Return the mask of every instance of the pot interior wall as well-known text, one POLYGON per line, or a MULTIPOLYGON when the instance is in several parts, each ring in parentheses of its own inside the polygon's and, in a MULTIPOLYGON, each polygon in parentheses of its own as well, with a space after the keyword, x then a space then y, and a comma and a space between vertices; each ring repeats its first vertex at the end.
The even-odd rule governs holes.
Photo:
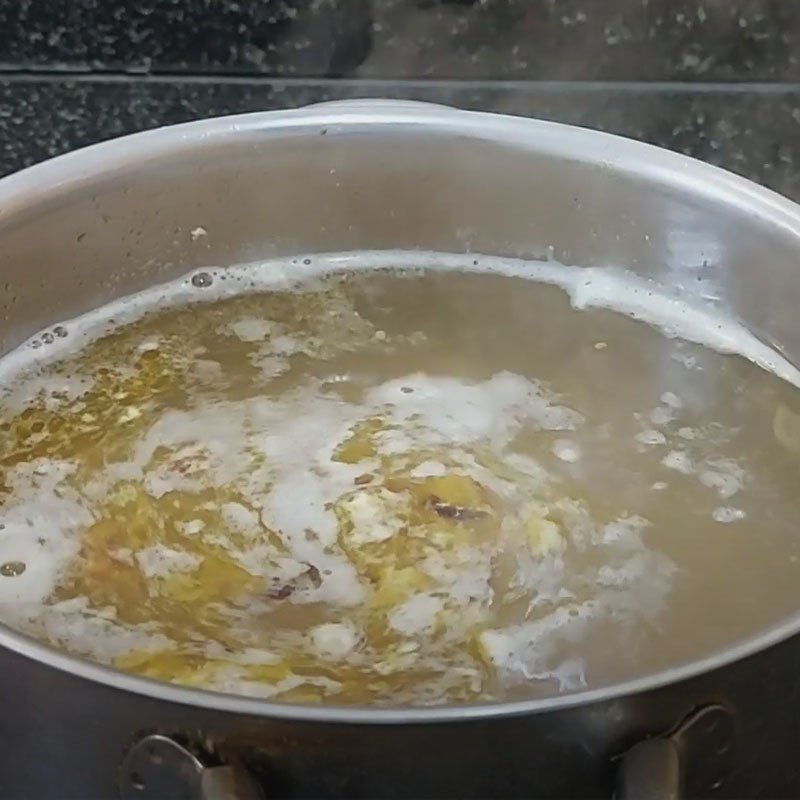
POLYGON ((800 278, 797 267, 800 244, 796 225, 769 214, 769 198, 750 197, 746 186, 712 186, 692 174, 693 162, 674 160, 682 169, 650 169, 646 161, 657 152, 634 145, 626 164, 603 160, 603 147, 559 153, 539 145, 539 127, 531 124, 529 136, 496 142, 481 136, 478 122, 472 135, 383 121, 368 127, 362 125, 237 131, 235 125, 223 136, 193 138, 188 132, 183 145, 139 157, 136 138, 119 145, 130 157, 126 165, 104 169, 103 154, 76 162, 74 180, 49 185, 47 167, 35 177, 42 183, 29 192, 0 191, 0 349, 7 350, 41 327, 194 268, 294 254, 357 249, 409 248, 553 258, 568 265, 620 265, 691 293, 719 297, 758 332, 780 344, 789 355, 800 353, 800 327, 794 323, 794 309, 800 299, 800 278), (207 235, 191 235, 200 226, 207 235))

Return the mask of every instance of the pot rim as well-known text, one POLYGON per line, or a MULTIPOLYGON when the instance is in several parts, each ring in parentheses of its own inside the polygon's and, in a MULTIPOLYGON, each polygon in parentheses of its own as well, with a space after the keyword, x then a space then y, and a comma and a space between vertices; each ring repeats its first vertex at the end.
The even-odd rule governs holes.
MULTIPOLYGON (((326 102, 296 109, 225 116, 153 129, 106 141, 59 156, 0 179, 0 222, 61 192, 135 164, 235 139, 263 140, 291 136, 379 130, 465 137, 593 164, 617 171, 630 173, 732 205, 771 222, 797 238, 800 250, 800 207, 780 195, 739 176, 701 161, 638 141, 585 128, 528 118, 465 110, 415 101, 367 99, 326 102)), ((433 707, 318 706, 278 703, 270 700, 190 688, 132 675, 61 651, 0 624, 0 647, 74 676, 112 688, 168 702, 245 715, 295 721, 366 724, 430 723, 493 718, 546 712, 613 700, 666 686, 720 668, 783 641, 800 631, 800 611, 793 615, 708 656, 638 678, 604 687, 541 699, 433 707)))

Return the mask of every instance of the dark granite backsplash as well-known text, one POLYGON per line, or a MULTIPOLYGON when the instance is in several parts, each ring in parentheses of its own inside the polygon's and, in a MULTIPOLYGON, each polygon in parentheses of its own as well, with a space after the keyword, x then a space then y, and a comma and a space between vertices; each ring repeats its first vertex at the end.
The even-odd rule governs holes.
POLYGON ((243 74, 276 76, 471 79, 649 81, 800 80, 800 2, 789 0, 237 0, 0 0, 0 69, 56 69, 243 74))
POLYGON ((158 125, 221 114, 301 105, 326 99, 372 96, 411 98, 564 121, 612 131, 678 150, 726 167, 800 200, 800 0, 126 0, 0 0, 0 175, 82 145, 158 125))
POLYGON ((80 79, 0 81, 0 129, 5 135, 5 150, 0 149, 0 175, 94 141, 160 125, 224 114, 292 107, 328 100, 371 96, 423 100, 468 108, 532 116, 601 129, 657 144, 723 166, 800 200, 800 155, 796 146, 800 138, 800 87, 774 87, 767 91, 744 91, 735 85, 698 91, 688 87, 631 87, 555 86, 428 82, 276 81, 252 80, 88 80, 80 79))

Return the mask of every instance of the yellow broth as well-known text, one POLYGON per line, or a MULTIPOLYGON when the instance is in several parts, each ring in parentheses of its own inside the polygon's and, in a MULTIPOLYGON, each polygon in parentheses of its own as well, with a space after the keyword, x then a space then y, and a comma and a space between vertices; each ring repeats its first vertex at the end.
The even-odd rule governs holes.
POLYGON ((477 274, 385 271, 326 277, 301 288, 255 292, 152 310, 136 321, 111 329, 79 349, 22 371, 4 392, 0 416, 0 615, 9 624, 75 653, 146 676, 193 686, 304 703, 429 704, 541 696, 617 682, 710 652, 796 610, 798 496, 794 486, 800 452, 798 391, 740 358, 715 354, 606 311, 574 311, 561 291, 516 278, 477 274))

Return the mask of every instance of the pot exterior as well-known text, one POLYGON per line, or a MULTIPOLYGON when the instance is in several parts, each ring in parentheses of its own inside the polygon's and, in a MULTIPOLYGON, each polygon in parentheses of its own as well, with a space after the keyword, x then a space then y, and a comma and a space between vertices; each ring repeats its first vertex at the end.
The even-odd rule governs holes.
POLYGON ((715 700, 734 710, 736 734, 725 754, 699 744, 682 755, 686 797, 753 798, 796 798, 800 793, 796 746, 800 732, 798 664, 800 660, 800 640, 795 637, 736 664, 652 692, 557 711, 461 722, 383 725, 297 722, 180 705, 97 684, 4 650, 0 655, 2 717, 0 721, 0 796, 7 800, 109 800, 118 797, 125 753, 140 737, 156 732, 180 738, 214 752, 225 763, 242 764, 260 781, 266 797, 397 798, 611 798, 620 754, 645 737, 667 731, 696 707, 715 700))

